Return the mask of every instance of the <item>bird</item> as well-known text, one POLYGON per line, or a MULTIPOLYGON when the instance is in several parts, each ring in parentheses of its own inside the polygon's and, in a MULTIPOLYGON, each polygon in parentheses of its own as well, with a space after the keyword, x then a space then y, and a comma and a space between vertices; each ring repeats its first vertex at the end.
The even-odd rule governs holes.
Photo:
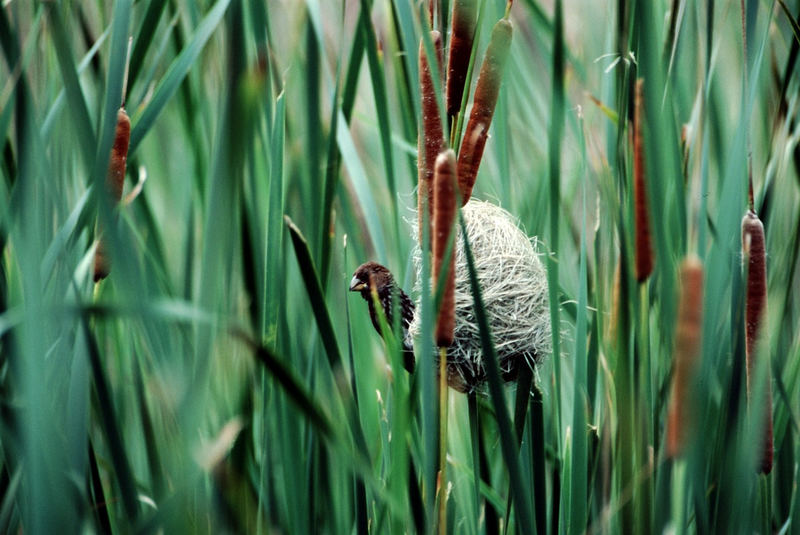
MULTIPOLYGON (((482 303, 493 338, 499 370, 504 381, 512 382, 523 365, 533 369, 535 364, 552 351, 546 273, 534 245, 511 214, 492 203, 472 199, 462 209, 465 230, 474 256, 474 266, 479 284, 482 289, 482 303)), ((485 392, 488 374, 483 357, 483 339, 475 314, 469 271, 461 238, 455 244, 455 328, 453 344, 447 349, 447 383, 458 392, 485 392)), ((367 303, 375 331, 381 333, 372 295, 373 286, 389 324, 392 317, 392 295, 397 294, 400 300, 398 307, 402 314, 404 368, 413 372, 415 359, 412 342, 421 335, 420 308, 398 287, 390 271, 376 262, 366 262, 356 270, 350 284, 350 291, 361 293, 367 303)), ((426 282, 421 279, 422 251, 417 245, 413 252, 416 275, 415 294, 426 282)), ((417 237, 417 229, 412 227, 412 236, 417 237)), ((433 355, 433 361, 438 363, 438 355, 433 355)))
POLYGON ((413 344, 408 332, 415 313, 415 305, 406 293, 397 285, 391 272, 385 266, 373 261, 368 261, 359 266, 354 273, 348 289, 352 292, 359 292, 368 305, 370 318, 374 327, 378 334, 382 335, 380 324, 373 297, 373 288, 377 295, 387 323, 391 328, 394 308, 393 299, 395 295, 399 298, 399 309, 401 313, 401 325, 403 332, 403 361, 404 367, 408 372, 413 373, 415 365, 415 359, 413 349, 413 344))

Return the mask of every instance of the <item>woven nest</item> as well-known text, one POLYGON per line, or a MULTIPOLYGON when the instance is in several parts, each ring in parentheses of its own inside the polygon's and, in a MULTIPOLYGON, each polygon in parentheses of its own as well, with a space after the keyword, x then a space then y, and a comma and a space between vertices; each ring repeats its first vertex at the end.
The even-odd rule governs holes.
MULTIPOLYGON (((514 379, 523 365, 533 369, 536 362, 551 352, 551 336, 546 275, 534 244, 518 226, 516 220, 506 210, 487 202, 471 200, 461 209, 472 251, 485 309, 501 373, 506 380, 514 379)), ((454 342, 447 352, 448 384, 457 390, 466 392, 483 389, 486 378, 479 327, 474 312, 474 304, 460 227, 456 242, 455 323, 454 342)), ((414 254, 417 278, 415 290, 419 293, 421 281, 421 253, 417 245, 414 254)), ((416 337, 421 329, 417 315, 409 327, 409 335, 416 337)))

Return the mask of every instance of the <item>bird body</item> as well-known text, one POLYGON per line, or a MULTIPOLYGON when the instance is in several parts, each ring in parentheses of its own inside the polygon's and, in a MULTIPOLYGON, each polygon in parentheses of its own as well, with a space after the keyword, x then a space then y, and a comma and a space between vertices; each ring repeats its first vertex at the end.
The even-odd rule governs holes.
POLYGON ((393 323, 393 300, 395 296, 399 297, 399 309, 401 313, 401 326, 403 330, 403 344, 404 366, 409 372, 413 372, 415 363, 413 352, 413 344, 408 335, 409 326, 414 317, 415 307, 412 301, 406 293, 395 284, 394 278, 389 270, 380 264, 372 261, 363 264, 356 270, 350 284, 349 291, 359 292, 368 305, 371 322, 378 333, 382 334, 378 313, 375 309, 375 300, 373 294, 373 289, 376 294, 387 324, 391 327, 393 323))

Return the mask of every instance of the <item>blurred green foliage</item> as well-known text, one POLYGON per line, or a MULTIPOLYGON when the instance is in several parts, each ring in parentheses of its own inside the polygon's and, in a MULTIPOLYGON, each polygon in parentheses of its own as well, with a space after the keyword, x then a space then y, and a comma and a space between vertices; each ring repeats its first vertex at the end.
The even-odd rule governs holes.
MULTIPOLYGON (((331 533, 433 532, 437 523, 438 401, 432 367, 431 294, 413 289, 427 326, 417 346, 418 370, 412 378, 400 366, 397 344, 384 344, 372 329, 361 297, 346 292, 354 267, 370 258, 389 266, 407 292, 415 287, 412 261, 419 109, 417 52, 421 35, 428 35, 427 5, 407 0, 316 1, 213 0, 8 1, 0 11, 0 532, 331 533), (122 94, 133 125, 125 189, 147 178, 139 197, 116 208, 100 195, 122 94), (99 220, 114 262, 109 278, 95 285, 91 275, 99 220)), ((800 248, 799 1, 642 0, 549 2, 516 0, 511 11, 515 39, 474 195, 498 203, 515 215, 547 260, 557 352, 536 368, 533 394, 493 384, 485 396, 448 395, 446 531, 450 533, 549 532, 790 532, 799 527, 800 361, 798 254, 800 248), (740 221, 747 207, 748 175, 767 237, 769 306, 762 374, 772 380, 776 462, 770 475, 756 474, 761 422, 746 404, 740 221), (688 252, 697 252, 706 268, 702 360, 692 389, 693 439, 682 459, 666 459, 663 451, 678 287, 677 265, 688 252), (645 156, 656 271, 643 285, 633 278, 632 91, 638 78, 645 79, 645 156)), ((493 23, 505 14, 506 0, 482 0, 475 60, 480 61, 493 23)), ((433 25, 445 34, 452 2, 440 0, 433 25)))

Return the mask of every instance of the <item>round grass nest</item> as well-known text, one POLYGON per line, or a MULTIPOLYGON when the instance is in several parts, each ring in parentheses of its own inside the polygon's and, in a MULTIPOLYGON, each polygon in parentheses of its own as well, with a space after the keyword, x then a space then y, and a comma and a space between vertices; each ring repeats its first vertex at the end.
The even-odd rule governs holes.
MULTIPOLYGON (((506 381, 516 378, 521 366, 534 367, 535 363, 551 353, 551 335, 546 274, 533 241, 520 229, 515 218, 507 211, 489 202, 470 200, 462 209, 467 234, 472 251, 484 306, 501 372, 506 381)), ((486 379, 486 375, 479 327, 475 315, 468 267, 460 227, 456 238, 455 291, 455 320, 454 343, 448 348, 447 361, 448 384, 459 391, 466 392, 483 389, 486 379)), ((420 291, 421 277, 421 253, 418 245, 413 253, 416 270, 416 292, 420 291)), ((418 314, 410 324, 409 335, 415 337, 419 334, 420 327, 418 314)))

